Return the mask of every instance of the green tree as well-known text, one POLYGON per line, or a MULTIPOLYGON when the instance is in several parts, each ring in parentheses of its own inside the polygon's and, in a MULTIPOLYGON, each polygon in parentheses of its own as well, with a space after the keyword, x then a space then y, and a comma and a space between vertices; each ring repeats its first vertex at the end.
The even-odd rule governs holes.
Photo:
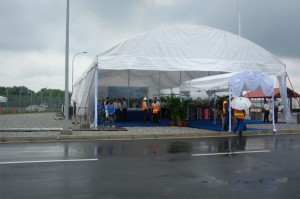
POLYGON ((8 94, 11 95, 20 95, 20 91, 21 93, 21 95, 31 95, 31 91, 34 95, 34 91, 33 91, 28 88, 24 86, 14 86, 12 87, 0 87, 0 94, 2 95, 6 95, 8 90, 8 94))
MULTIPOLYGON (((36 93, 36 95, 41 95, 41 92, 43 96, 51 96, 49 95, 54 96, 64 96, 65 94, 64 90, 54 89, 42 88, 41 90, 36 93)), ((71 96, 71 92, 69 92, 69 96, 71 96)))

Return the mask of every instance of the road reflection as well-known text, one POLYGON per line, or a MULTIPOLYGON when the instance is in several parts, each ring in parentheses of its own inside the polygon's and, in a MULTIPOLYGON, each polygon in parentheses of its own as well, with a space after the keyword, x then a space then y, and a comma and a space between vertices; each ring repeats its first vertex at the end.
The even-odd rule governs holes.
MULTIPOLYGON (((154 155, 154 156, 166 154, 174 155, 178 154, 205 153, 225 153, 239 151, 265 150, 267 149, 275 151, 276 150, 292 150, 299 147, 298 143, 295 139, 287 137, 274 135, 274 137, 268 137, 268 139, 263 138, 261 139, 245 136, 241 137, 237 136, 229 137, 209 138, 189 139, 177 139, 161 140, 157 139, 149 140, 111 141, 103 141, 87 142, 83 144, 68 142, 57 144, 56 149, 62 147, 65 158, 76 155, 89 156, 127 156, 131 155, 140 156, 154 155)), ((57 150, 53 151, 57 153, 57 150)))

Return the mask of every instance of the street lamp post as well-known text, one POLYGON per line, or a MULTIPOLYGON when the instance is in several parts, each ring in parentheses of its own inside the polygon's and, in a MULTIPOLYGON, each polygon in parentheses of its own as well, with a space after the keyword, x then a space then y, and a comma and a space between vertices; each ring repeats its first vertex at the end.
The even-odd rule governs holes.
POLYGON ((8 113, 8 87, 6 91, 7 91, 6 105, 6 113, 8 113))
POLYGON ((84 52, 79 52, 74 55, 72 61, 72 93, 73 95, 74 83, 73 85, 74 73, 74 60, 76 56, 81 54, 85 54, 88 52, 86 51, 82 51, 84 52))
POLYGON ((65 93, 64 112, 64 125, 63 129, 62 134, 72 134, 72 131, 70 131, 69 126, 69 88, 68 89, 69 85, 69 0, 67 0, 66 19, 66 40, 65 59, 65 93))

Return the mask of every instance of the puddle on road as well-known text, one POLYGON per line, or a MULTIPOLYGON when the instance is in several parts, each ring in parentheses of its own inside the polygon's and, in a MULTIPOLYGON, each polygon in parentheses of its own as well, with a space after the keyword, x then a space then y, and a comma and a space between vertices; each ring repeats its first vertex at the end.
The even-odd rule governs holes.
POLYGON ((249 180, 235 179, 229 180, 226 182, 230 185, 247 184, 254 184, 258 183, 263 184, 275 184, 286 183, 288 182, 288 178, 287 177, 277 178, 269 177, 271 178, 262 178, 253 180, 249 180))
POLYGON ((170 153, 182 153, 191 152, 192 150, 192 144, 189 142, 172 142, 168 147, 167 152, 170 153))

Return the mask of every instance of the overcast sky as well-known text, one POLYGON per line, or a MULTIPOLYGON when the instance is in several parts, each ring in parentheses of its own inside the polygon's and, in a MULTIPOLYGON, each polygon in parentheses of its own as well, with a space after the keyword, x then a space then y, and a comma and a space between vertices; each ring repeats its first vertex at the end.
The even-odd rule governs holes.
MULTIPOLYGON (((78 52, 87 51, 89 53, 76 56, 74 63, 74 81, 90 66, 96 55, 129 38, 141 33, 166 27, 182 25, 200 25, 213 27, 238 34, 237 11, 237 0, 70 0, 70 57, 70 91, 71 89, 71 72, 73 56, 78 52)), ((64 90, 65 84, 65 54, 66 22, 66 0, 0 0, 0 86, 25 86, 35 91, 45 88, 58 89, 64 90)), ((268 50, 286 64, 288 74, 291 79, 296 91, 300 92, 300 32, 300 0, 240 0, 241 22, 241 35, 268 50)))

